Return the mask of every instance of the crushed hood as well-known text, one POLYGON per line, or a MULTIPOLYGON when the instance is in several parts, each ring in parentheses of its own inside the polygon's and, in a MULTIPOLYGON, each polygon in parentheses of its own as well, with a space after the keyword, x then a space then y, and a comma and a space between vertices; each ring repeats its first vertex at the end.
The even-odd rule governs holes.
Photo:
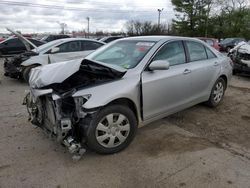
MULTIPOLYGON (((45 87, 54 84, 60 84, 64 82, 65 80, 69 80, 69 78, 75 74, 81 70, 86 70, 87 72, 91 72, 97 74, 95 75, 105 74, 115 78, 121 77, 126 73, 126 69, 125 69, 121 67, 102 63, 86 59, 80 59, 55 63, 35 68, 33 68, 31 72, 29 81, 30 87, 36 89, 45 87)), ((74 83, 71 84, 74 85, 74 83)))
POLYGON ((241 53, 246 54, 250 54, 250 44, 247 43, 243 41, 244 42, 241 42, 232 49, 231 48, 231 52, 235 51, 236 50, 241 53))
POLYGON ((9 28, 6 28, 6 29, 20 39, 25 46, 28 52, 29 51, 31 50, 31 46, 35 49, 37 49, 37 46, 29 40, 23 36, 19 33, 9 28))

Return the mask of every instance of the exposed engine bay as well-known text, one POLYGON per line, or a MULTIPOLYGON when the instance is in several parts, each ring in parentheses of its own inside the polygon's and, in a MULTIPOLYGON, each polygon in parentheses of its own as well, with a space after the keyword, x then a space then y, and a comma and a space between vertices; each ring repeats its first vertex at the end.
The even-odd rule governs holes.
POLYGON ((230 51, 229 55, 234 63, 235 63, 238 69, 240 65, 241 67, 239 68, 243 69, 246 69, 250 71, 250 46, 249 44, 245 42, 241 42, 230 51))
MULTIPOLYGON (((77 90, 115 80, 120 78, 126 73, 116 71, 109 68, 92 62, 88 60, 83 60, 79 67, 79 70, 77 71, 60 83, 54 83, 38 88, 32 88, 25 98, 23 104, 27 106, 27 110, 29 114, 31 123, 41 128, 50 135, 56 138, 57 141, 68 147, 70 153, 74 154, 75 156, 80 157, 84 152, 84 136, 87 130, 88 126, 86 119, 91 116, 93 116, 98 109, 94 109, 88 112, 81 106, 88 100, 90 96, 72 97, 72 96, 77 90)), ((57 66, 61 66, 60 62, 57 66)))
POLYGON ((22 76, 21 72, 22 72, 21 64, 32 56, 34 56, 38 55, 37 53, 32 51, 29 51, 18 55, 16 55, 12 57, 5 58, 4 64, 4 68, 5 72, 4 75, 9 77, 14 78, 20 79, 22 76))

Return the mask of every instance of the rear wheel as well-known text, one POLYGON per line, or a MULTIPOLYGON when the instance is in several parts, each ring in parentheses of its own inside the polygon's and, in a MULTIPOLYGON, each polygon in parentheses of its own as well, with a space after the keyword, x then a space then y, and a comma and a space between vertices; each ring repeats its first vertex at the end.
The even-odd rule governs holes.
POLYGON ((238 73, 234 68, 232 74, 235 75, 238 73))
POLYGON ((219 78, 215 83, 212 89, 209 100, 205 103, 209 106, 212 107, 216 107, 222 100, 224 96, 224 93, 226 88, 226 84, 224 79, 223 78, 219 78))
POLYGON ((137 121, 135 116, 133 112, 128 107, 120 105, 111 105, 113 106, 108 106, 100 111, 89 123, 89 127, 87 131, 86 139, 88 147, 98 153, 106 154, 110 154, 118 152, 126 148, 130 144, 134 137, 136 133, 137 129, 137 121))

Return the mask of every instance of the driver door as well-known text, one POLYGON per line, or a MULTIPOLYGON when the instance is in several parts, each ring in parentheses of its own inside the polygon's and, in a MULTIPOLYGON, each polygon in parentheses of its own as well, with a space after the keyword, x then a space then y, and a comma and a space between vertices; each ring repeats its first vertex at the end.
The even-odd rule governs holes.
POLYGON ((175 41, 166 44, 160 49, 154 57, 152 61, 157 60, 167 60, 171 67, 167 70, 159 70, 151 71, 145 70, 142 74, 142 89, 143 111, 144 121, 167 113, 171 113, 183 108, 187 105, 190 100, 191 96, 191 87, 189 66, 186 62, 186 57, 183 42, 181 41, 175 41))
POLYGON ((49 54, 49 63, 54 63, 63 61, 67 61, 71 60, 85 57, 88 54, 83 54, 85 53, 81 52, 81 45, 80 41, 72 41, 70 42, 69 42, 62 44, 58 46, 59 50, 58 52, 49 54))

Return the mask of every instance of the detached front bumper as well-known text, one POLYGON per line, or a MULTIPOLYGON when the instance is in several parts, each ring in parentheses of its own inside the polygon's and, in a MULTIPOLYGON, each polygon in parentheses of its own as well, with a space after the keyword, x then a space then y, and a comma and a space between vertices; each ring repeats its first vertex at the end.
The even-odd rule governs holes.
POLYGON ((4 75, 12 78, 20 79, 22 76, 22 70, 21 66, 16 66, 12 61, 6 60, 4 62, 4 75))

